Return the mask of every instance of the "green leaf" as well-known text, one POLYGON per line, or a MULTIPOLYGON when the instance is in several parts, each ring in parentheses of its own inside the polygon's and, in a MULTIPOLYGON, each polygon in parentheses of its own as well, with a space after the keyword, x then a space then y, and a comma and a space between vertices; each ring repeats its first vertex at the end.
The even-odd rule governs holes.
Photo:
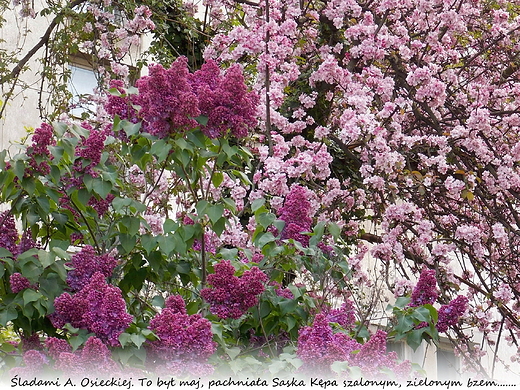
POLYGON ((8 250, 2 247, 0 247, 0 258, 12 258, 13 256, 13 254, 8 250))
POLYGON ((396 325, 394 329, 398 334, 395 339, 399 339, 401 338, 415 326, 415 324, 411 317, 406 316, 402 316, 399 320, 398 324, 396 325))
POLYGON ((36 301, 43 297, 41 293, 36 291, 32 289, 25 289, 23 293, 23 300, 25 305, 29 304, 28 303, 36 301))
POLYGON ((181 164, 184 168, 187 168, 191 161, 191 157, 190 153, 186 150, 180 150, 175 152, 175 155, 177 159, 181 164))
POLYGON ((217 188, 221 185, 224 179, 224 176, 222 172, 217 172, 214 172, 211 180, 214 187, 217 188))
POLYGON ((180 138, 176 140, 175 139, 175 144, 180 148, 178 149, 187 150, 193 150, 192 148, 184 138, 180 138))
POLYGON ((18 160, 14 163, 13 170, 15 174, 18 178, 20 180, 22 180, 24 175, 25 170, 25 166, 24 161, 20 160, 18 160))
POLYGON ((5 353, 9 353, 12 352, 16 350, 16 348, 13 344, 9 343, 2 343, 0 347, 0 350, 5 353))
POLYGON ((236 248, 228 248, 222 247, 219 252, 223 259, 230 260, 235 260, 238 255, 238 249, 236 248))
POLYGON ((429 311, 430 315, 433 320, 434 323, 437 323, 438 319, 438 312, 436 308, 433 305, 429 304, 424 304, 423 307, 427 309, 429 311))
POLYGON ((315 226, 313 230, 313 234, 310 239, 309 242, 309 246, 316 246, 321 240, 323 236, 325 227, 325 223, 326 222, 322 221, 315 226))
POLYGON ((105 181, 101 179, 95 179, 93 185, 93 190, 101 197, 99 198, 105 199, 112 189, 112 183, 108 181, 105 181))
POLYGON ((136 237, 133 235, 121 233, 120 232, 119 236, 121 244, 122 247, 125 252, 123 253, 128 253, 132 251, 134 248, 136 244, 136 237))
POLYGON ((24 177, 21 182, 22 186, 27 192, 31 197, 34 193, 36 185, 33 177, 24 177))
POLYGON ((129 344, 130 344, 132 335, 128 333, 121 333, 119 336, 118 340, 120 343, 122 347, 124 347, 129 344))
POLYGON ((412 316, 420 322, 426 322, 430 323, 431 321, 430 311, 426 308, 421 306, 416 308, 415 309, 412 316))
POLYGON ((222 217, 224 210, 224 208, 222 204, 214 204, 216 205, 211 205, 207 210, 207 214, 210 219, 210 221, 214 224, 222 217))
POLYGON ((171 236, 166 236, 162 235, 156 238, 160 248, 165 255, 168 256, 172 253, 176 246, 175 242, 171 236))
POLYGON ((212 334, 216 336, 218 339, 220 344, 224 344, 225 342, 223 337, 224 325, 221 323, 213 323, 212 321, 211 326, 211 328, 212 334))
POLYGON ((73 138, 63 138, 60 143, 63 148, 65 153, 72 159, 74 155, 75 151, 75 146, 77 143, 77 139, 75 143, 73 138))
POLYGON ((422 336, 425 330, 421 329, 417 329, 407 334, 406 341, 409 346, 410 346, 415 352, 422 342, 423 337, 422 336))
POLYGON ((249 178, 244 172, 236 170, 233 170, 232 172, 235 176, 239 176, 239 177, 241 181, 244 185, 248 186, 252 184, 249 178))
POLYGON ((52 250, 56 255, 62 259, 66 260, 70 260, 71 256, 68 252, 60 247, 56 246, 55 245, 52 249, 52 250))
POLYGON ((164 161, 169 154, 170 151, 172 147, 165 140, 161 139, 154 142, 151 148, 150 153, 156 156, 159 163, 164 161))
POLYGON ((225 228, 227 219, 224 217, 222 217, 216 221, 212 226, 213 231, 219 236, 221 235, 225 228))
POLYGON ((398 297, 396 301, 394 305, 394 306, 399 308, 403 308, 409 304, 411 300, 409 297, 398 297))
MULTIPOLYGON (((38 253, 38 258, 43 268, 47 268, 55 262, 55 255, 51 253, 44 250, 39 250, 38 253)), ((56 249, 60 250, 62 249, 58 248, 56 249)), ((54 252, 54 247, 53 250, 54 252)))
POLYGON ((157 244, 157 238, 153 236, 150 234, 146 234, 141 236, 141 244, 147 253, 149 253, 156 248, 157 244))
POLYGON ((69 220, 67 214, 55 212, 52 212, 51 214, 54 220, 55 221, 60 225, 65 225, 68 221, 69 220))
POLYGON ((163 265, 164 259, 160 251, 152 251, 147 257, 147 259, 153 271, 157 272, 161 272, 161 269, 163 265))
POLYGON ((260 306, 260 313, 259 311, 260 318, 264 318, 268 316, 272 311, 272 308, 270 303, 265 301, 263 301, 260 306))
POLYGON ((63 153, 66 151, 60 146, 48 146, 49 150, 54 158, 54 163, 60 161, 63 156, 63 153))
POLYGON ((255 216, 255 218, 256 222, 261 225, 264 229, 267 229, 276 219, 276 215, 272 213, 261 213, 255 216))
POLYGON ((253 212, 255 212, 259 209, 264 205, 266 199, 262 197, 262 198, 255 199, 251 204, 251 208, 253 212))
POLYGON ((190 262, 182 261, 177 264, 175 269, 177 273, 187 275, 191 274, 192 271, 190 262))
POLYGON ((329 232, 335 240, 339 239, 339 238, 341 234, 341 229, 337 224, 330 222, 329 222, 328 226, 328 230, 329 232))
POLYGON ((225 348, 226 355, 227 354, 230 358, 232 360, 234 360, 241 352, 240 348, 238 347, 234 347, 230 348, 225 348))
POLYGON ((198 129, 187 133, 186 138, 191 142, 197 147, 201 149, 206 149, 206 141, 208 138, 198 129))
POLYGON ((338 374, 343 374, 341 373, 349 372, 350 367, 350 363, 345 361, 336 361, 332 363, 330 368, 331 368, 332 371, 338 374))
POLYGON ((125 95, 119 91, 118 88, 109 88, 108 90, 108 94, 109 93, 114 96, 121 97, 125 95))
POLYGON ((209 118, 206 116, 202 116, 202 115, 195 118, 194 118, 197 123, 198 123, 202 126, 206 126, 209 118))
POLYGON ((53 124, 53 128, 58 138, 62 138, 65 133, 66 133, 68 129, 68 125, 66 123, 62 122, 54 122, 53 124))
POLYGON ((132 334, 131 336, 131 340, 135 346, 136 345, 139 349, 145 341, 146 341, 146 339, 143 335, 139 334, 132 334))
POLYGON ((222 200, 225 205, 226 205, 228 210, 232 211, 236 211, 236 204, 234 200, 230 198, 223 198, 222 200))
POLYGON ((141 224, 141 222, 139 218, 132 216, 127 215, 122 218, 121 222, 124 227, 126 227, 126 230, 128 234, 133 235, 137 234, 140 228, 141 224))
POLYGON ((201 217, 206 214, 206 210, 209 205, 209 204, 205 199, 201 200, 196 204, 196 208, 198 216, 201 217))
POLYGON ((281 315, 284 316, 289 313, 294 312, 297 306, 298 308, 298 303, 296 300, 292 299, 293 300, 281 300, 279 304, 281 315))
POLYGON ((169 219, 166 219, 163 225, 163 230, 165 234, 176 230, 179 226, 180 225, 176 222, 168 218, 169 219))
POLYGON ((4 309, 0 311, 0 325, 4 327, 6 327, 8 322, 14 320, 18 317, 18 313, 16 309, 13 307, 9 306, 4 309))
POLYGON ((292 316, 287 316, 283 318, 284 321, 287 325, 287 331, 289 332, 295 327, 297 323, 296 319, 292 316))
POLYGON ((152 299, 151 304, 154 306, 158 307, 163 308, 165 304, 165 300, 163 296, 159 295, 157 295, 152 299))
POLYGON ((69 338, 69 342, 75 352, 79 347, 85 343, 92 334, 87 334, 86 331, 82 330, 78 335, 73 336, 69 338))
POLYGON ((261 233, 256 237, 255 244, 260 248, 262 248, 269 243, 270 243, 276 240, 276 239, 271 232, 263 232, 265 233, 261 233))

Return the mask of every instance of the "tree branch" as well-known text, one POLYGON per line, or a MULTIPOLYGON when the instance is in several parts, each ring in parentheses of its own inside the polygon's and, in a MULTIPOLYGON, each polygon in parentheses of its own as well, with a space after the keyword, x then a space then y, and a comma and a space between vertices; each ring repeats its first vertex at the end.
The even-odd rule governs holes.
POLYGON ((5 76, 0 80, 0 84, 3 84, 8 81, 12 79, 16 79, 24 67, 27 63, 35 54, 38 50, 48 43, 51 35, 53 31, 59 23, 67 10, 71 10, 75 7, 87 1, 88 0, 73 0, 67 7, 63 8, 61 12, 56 15, 49 25, 47 29, 44 34, 32 49, 21 59, 13 69, 10 74, 5 76))

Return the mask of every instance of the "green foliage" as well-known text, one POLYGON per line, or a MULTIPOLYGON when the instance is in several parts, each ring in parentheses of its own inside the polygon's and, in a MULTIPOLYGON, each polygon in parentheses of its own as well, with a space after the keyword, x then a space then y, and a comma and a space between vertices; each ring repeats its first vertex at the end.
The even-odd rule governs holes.
POLYGON ((399 297, 396 301, 394 305, 389 305, 386 310, 391 310, 394 317, 394 321, 392 329, 389 333, 389 337, 393 337, 395 341, 405 339, 406 342, 414 351, 420 346, 423 340, 427 342, 436 342, 440 339, 435 325, 438 319, 438 314, 436 309, 432 305, 427 304, 416 307, 408 306, 410 302, 410 298, 406 297, 399 297))
MULTIPOLYGON (((158 339, 148 327, 150 320, 164 307, 167 296, 177 293, 184 298, 188 314, 200 314, 211 321, 214 338, 218 345, 217 356, 227 356, 228 361, 222 369, 252 376, 266 367, 273 374, 295 371, 303 363, 293 355, 300 329, 312 323, 314 314, 328 308, 337 297, 347 298, 356 288, 351 281, 355 272, 348 263, 349 244, 343 239, 340 226, 319 222, 309 233, 309 246, 292 239, 281 240, 284 222, 277 219, 265 198, 254 200, 239 211, 230 195, 224 191, 216 197, 211 187, 219 188, 226 177, 251 188, 254 157, 248 149, 227 138, 210 139, 197 128, 162 139, 141 131, 141 125, 116 118, 110 136, 106 137, 96 165, 80 153, 87 140, 101 136, 97 130, 61 123, 54 123, 55 142, 49 149, 51 156, 39 156, 40 162, 48 163, 48 173, 34 171, 30 154, 23 150, 7 163, 8 153, 1 153, 0 201, 40 245, 17 255, 0 248, 0 286, 3 290, 0 305, 0 327, 11 326, 21 336, 41 335, 65 337, 74 349, 81 348, 91 335, 86 329, 75 329, 69 325, 55 330, 48 318, 54 311, 53 300, 68 289, 66 281, 72 254, 79 246, 90 245, 100 254, 114 254, 119 262, 109 281, 120 288, 133 322, 119 337, 120 347, 113 350, 113 357, 124 365, 146 367, 146 342, 158 339), (259 266, 268 276, 270 281, 259 298, 258 304, 238 319, 221 319, 210 313, 199 294, 215 264, 223 260, 231 260, 238 277, 253 266, 259 266), (257 227, 250 238, 258 251, 254 255, 250 249, 231 247, 209 248, 205 238, 221 236, 232 217, 254 217, 257 227), (30 281, 32 287, 13 294, 9 286, 9 277, 18 272, 30 281), (151 214, 163 215, 161 233, 149 218, 151 214)), ((435 328, 412 329, 421 321, 429 322, 436 312, 428 308, 408 309, 399 302, 395 334, 413 346, 432 334, 435 328)), ((352 334, 358 341, 365 341, 370 335, 364 322, 358 322, 352 334)))

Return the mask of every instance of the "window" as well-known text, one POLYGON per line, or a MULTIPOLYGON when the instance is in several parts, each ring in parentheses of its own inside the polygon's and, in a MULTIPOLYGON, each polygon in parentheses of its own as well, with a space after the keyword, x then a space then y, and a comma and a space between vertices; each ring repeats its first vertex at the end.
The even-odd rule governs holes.
POLYGON ((73 107, 71 111, 72 116, 80 118, 84 112, 91 110, 95 112, 95 104, 89 101, 89 96, 93 94, 93 90, 97 87, 98 83, 94 71, 77 65, 70 65, 71 73, 71 77, 69 81, 69 90, 73 96, 71 103, 73 107))
POLYGON ((455 380, 460 379, 460 362, 458 358, 453 351, 443 348, 437 347, 437 375, 438 379, 443 380, 455 380))

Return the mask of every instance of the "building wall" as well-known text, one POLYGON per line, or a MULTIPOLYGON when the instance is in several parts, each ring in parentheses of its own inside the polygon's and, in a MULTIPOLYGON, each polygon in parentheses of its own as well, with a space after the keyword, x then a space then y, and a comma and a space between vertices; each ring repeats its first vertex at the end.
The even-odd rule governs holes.
MULTIPOLYGON (((20 80, 24 82, 27 88, 16 87, 10 100, 5 108, 4 114, 0 121, 0 150, 9 148, 14 153, 17 146, 12 144, 20 140, 27 133, 25 129, 38 127, 42 121, 39 108, 39 101, 44 106, 49 105, 49 85, 45 83, 42 87, 40 74, 43 68, 40 60, 44 54, 44 48, 41 48, 30 60, 26 65, 27 69, 20 74, 20 80)), ((19 7, 4 13, 6 21, 0 29, 0 50, 8 52, 17 52, 18 59, 23 58, 39 41, 53 19, 52 15, 42 17, 39 12, 44 6, 44 0, 34 0, 36 14, 35 18, 28 17, 24 18, 19 15, 19 7)), ((149 44, 151 37, 143 35, 139 47, 135 47, 127 58, 127 65, 134 65, 135 60, 142 58, 149 44)), ((4 100, 5 95, 10 91, 11 84, 4 83, 0 85, 1 93, 0 100, 4 100)), ((89 68, 88 62, 83 58, 78 58, 78 65, 85 69, 89 68)), ((8 68, 13 69, 16 64, 10 64, 8 68)))

